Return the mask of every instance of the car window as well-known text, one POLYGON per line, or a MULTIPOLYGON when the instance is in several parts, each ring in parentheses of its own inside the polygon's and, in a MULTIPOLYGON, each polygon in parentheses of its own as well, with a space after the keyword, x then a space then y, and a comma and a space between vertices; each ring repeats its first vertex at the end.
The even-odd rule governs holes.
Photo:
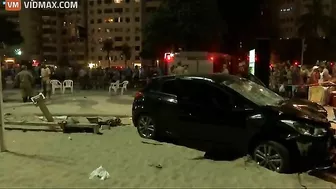
POLYGON ((220 89, 214 86, 209 83, 203 81, 187 80, 181 80, 180 83, 181 88, 182 92, 179 97, 182 99, 186 99, 187 100, 191 103, 197 104, 203 106, 209 106, 222 108, 226 108, 231 107, 231 98, 224 92, 220 89))
POLYGON ((179 92, 176 80, 168 80, 164 82, 161 87, 161 92, 173 95, 176 95, 177 96, 179 92))

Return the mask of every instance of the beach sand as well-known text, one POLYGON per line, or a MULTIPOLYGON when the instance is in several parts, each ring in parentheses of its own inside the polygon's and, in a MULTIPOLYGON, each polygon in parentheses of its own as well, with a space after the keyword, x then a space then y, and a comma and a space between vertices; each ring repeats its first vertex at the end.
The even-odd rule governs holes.
MULTIPOLYGON (((84 134, 72 134, 37 132, 5 131, 5 136, 8 152, 0 154, 0 187, 59 187, 88 187, 93 188, 110 187, 130 187, 134 188, 143 187, 222 187, 239 187, 272 188, 276 187, 287 188, 301 188, 297 174, 289 175, 278 174, 257 166, 252 162, 248 162, 243 158, 233 161, 216 161, 200 159, 204 153, 196 150, 170 144, 146 140, 139 137, 134 126, 122 126, 103 131, 104 135, 84 134), (96 178, 89 180, 89 174, 101 165, 110 173, 110 178, 103 181, 96 178), (162 168, 154 167, 160 164, 162 168)), ((309 188, 329 188, 335 185, 303 173, 300 177, 302 184, 309 188)))

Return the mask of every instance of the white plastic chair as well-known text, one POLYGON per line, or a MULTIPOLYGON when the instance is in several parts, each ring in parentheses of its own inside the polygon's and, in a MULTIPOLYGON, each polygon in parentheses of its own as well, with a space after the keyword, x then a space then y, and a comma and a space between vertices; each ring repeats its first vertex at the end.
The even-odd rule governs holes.
POLYGON ((123 95, 124 90, 127 91, 127 86, 129 83, 129 81, 123 81, 120 85, 121 91, 121 95, 123 95))
POLYGON ((63 88, 62 83, 58 80, 51 80, 50 82, 52 86, 52 94, 55 94, 55 90, 58 89, 60 89, 61 92, 63 92, 63 88))
POLYGON ((117 81, 110 84, 109 89, 109 94, 111 94, 112 89, 116 95, 119 88, 120 82, 118 79, 117 81))
POLYGON ((70 89, 72 94, 73 92, 73 87, 74 83, 73 85, 73 80, 64 80, 63 83, 63 94, 64 94, 66 89, 70 89))

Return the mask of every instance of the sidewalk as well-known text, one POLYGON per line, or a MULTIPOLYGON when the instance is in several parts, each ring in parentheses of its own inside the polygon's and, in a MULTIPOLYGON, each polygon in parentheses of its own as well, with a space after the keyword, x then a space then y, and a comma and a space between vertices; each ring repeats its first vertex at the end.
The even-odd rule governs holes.
MULTIPOLYGON (((133 99, 133 92, 129 92, 122 96, 118 95, 109 95, 107 91, 75 91, 74 94, 57 94, 51 97, 53 98, 47 101, 47 106, 50 112, 55 116, 60 115, 82 115, 119 116, 131 116, 131 110, 133 99)), ((4 104, 4 113, 16 115, 24 115, 41 114, 39 108, 30 103, 22 104, 20 95, 19 91, 15 90, 11 91, 5 91, 4 96, 5 103, 4 104)))

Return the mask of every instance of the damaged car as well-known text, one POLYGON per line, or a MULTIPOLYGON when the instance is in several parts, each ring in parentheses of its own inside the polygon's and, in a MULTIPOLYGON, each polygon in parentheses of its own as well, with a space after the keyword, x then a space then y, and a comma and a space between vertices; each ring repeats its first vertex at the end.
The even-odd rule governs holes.
POLYGON ((140 136, 149 139, 158 139, 169 138, 192 141, 207 144, 206 152, 220 151, 225 153, 229 149, 244 155, 248 154, 261 166, 280 173, 286 173, 301 169, 331 166, 330 151, 334 142, 333 132, 326 115, 317 108, 315 103, 307 101, 284 98, 263 86, 241 77, 223 74, 207 74, 205 75, 192 75, 170 76, 153 79, 149 85, 137 93, 135 97, 132 110, 134 123, 140 136))

